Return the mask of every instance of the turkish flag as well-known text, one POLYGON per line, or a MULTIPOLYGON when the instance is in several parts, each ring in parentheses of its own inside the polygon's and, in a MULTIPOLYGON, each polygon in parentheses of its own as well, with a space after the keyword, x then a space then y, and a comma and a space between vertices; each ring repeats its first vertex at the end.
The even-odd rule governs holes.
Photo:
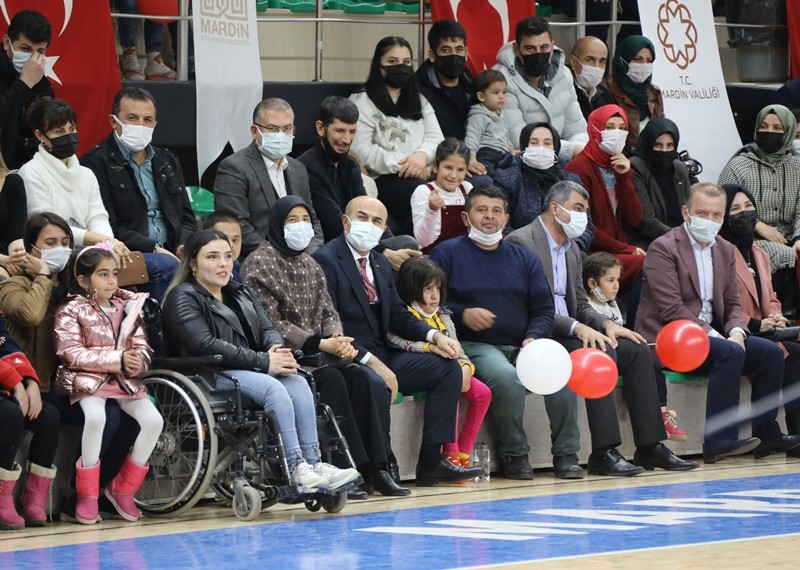
POLYGON ((456 20, 465 28, 467 36, 468 57, 467 64, 471 72, 475 74, 495 64, 497 52, 506 42, 515 39, 515 25, 521 20, 535 14, 535 0, 431 0, 432 21, 445 19, 456 20))
POLYGON ((108 120, 114 95, 121 88, 115 44, 108 0, 51 0, 33 3, 29 0, 0 0, 0 35, 5 34, 11 18, 20 10, 33 9, 44 15, 51 25, 53 38, 46 52, 46 75, 50 81, 57 97, 66 101, 75 109, 78 119, 79 144, 78 155, 91 148, 109 134, 110 128, 108 120))
POLYGON ((791 67, 792 77, 796 78, 800 77, 800 3, 789 1, 787 4, 787 20, 789 24, 788 28, 791 54, 791 67))

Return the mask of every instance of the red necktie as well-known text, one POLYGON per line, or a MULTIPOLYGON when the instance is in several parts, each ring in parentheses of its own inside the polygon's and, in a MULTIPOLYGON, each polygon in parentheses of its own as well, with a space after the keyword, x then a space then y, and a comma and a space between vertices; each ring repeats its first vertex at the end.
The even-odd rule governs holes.
POLYGON ((358 259, 359 265, 359 269, 360 275, 366 291, 369 303, 375 302, 377 298, 376 290, 373 284, 369 281, 367 273, 366 266, 368 259, 364 257, 358 259))

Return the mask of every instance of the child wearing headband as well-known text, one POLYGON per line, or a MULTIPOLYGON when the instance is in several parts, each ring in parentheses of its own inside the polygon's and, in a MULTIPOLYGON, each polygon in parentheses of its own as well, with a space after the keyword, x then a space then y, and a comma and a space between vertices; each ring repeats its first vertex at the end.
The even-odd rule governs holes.
POLYGON ((82 454, 76 465, 76 484, 78 499, 75 516, 82 524, 94 524, 98 519, 98 507, 101 440, 105 422, 105 403, 108 398, 117 399, 120 408, 139 422, 140 432, 120 471, 105 490, 105 494, 124 519, 135 522, 141 515, 132 500, 148 471, 147 461, 163 428, 163 419, 148 397, 145 386, 137 377, 149 368, 152 352, 142 325, 142 312, 147 293, 133 293, 117 287, 118 261, 112 249, 104 243, 82 249, 75 255, 73 264, 72 288, 75 292, 57 312, 54 327, 56 350, 60 363, 56 376, 58 390, 70 396, 71 403, 80 405, 85 417, 82 439, 82 454))

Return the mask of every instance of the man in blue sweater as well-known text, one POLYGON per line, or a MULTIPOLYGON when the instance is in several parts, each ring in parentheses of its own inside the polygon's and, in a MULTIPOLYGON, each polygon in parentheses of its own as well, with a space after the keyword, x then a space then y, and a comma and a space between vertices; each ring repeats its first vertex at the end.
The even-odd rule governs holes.
MULTIPOLYGON (((528 461, 529 446, 523 423, 526 390, 517 377, 514 363, 521 348, 534 340, 551 337, 554 318, 554 307, 547 280, 539 261, 533 253, 520 246, 502 240, 502 231, 508 220, 504 194, 494 186, 477 186, 468 194, 463 215, 464 223, 470 228, 468 235, 443 242, 432 251, 431 257, 448 275, 448 301, 463 349, 476 367, 476 375, 491 388, 493 396, 489 414, 496 436, 496 448, 503 462, 504 477, 512 479, 532 479, 534 473, 528 461)), ((580 436, 577 424, 577 399, 567 387, 544 399, 552 428, 554 464, 558 465, 558 457, 575 455, 580 447, 580 436)))

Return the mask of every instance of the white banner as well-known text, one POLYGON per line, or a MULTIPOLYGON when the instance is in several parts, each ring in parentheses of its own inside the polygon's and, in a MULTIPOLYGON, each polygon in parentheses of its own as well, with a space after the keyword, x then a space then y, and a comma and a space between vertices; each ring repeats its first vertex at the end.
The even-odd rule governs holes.
POLYGON ((681 2, 677 0, 638 0, 642 33, 653 42, 656 50, 652 83, 661 89, 664 101, 665 115, 678 125, 681 137, 680 150, 686 149, 704 165, 700 180, 716 182, 721 171, 734 152, 742 146, 730 107, 720 61, 711 3, 706 1, 681 2))
POLYGON ((263 88, 256 21, 256 3, 252 0, 193 0, 193 10, 196 86, 196 116, 198 170, 200 177, 209 165, 218 157, 229 141, 236 152, 247 146, 252 140, 249 129, 253 110, 262 98, 263 88))

